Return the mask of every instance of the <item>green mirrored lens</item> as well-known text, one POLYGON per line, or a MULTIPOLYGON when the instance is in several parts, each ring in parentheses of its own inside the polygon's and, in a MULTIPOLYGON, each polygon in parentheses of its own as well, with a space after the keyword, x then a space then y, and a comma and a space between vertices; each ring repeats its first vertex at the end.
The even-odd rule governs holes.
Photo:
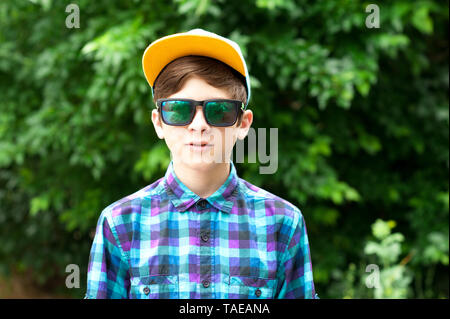
POLYGON ((205 108, 205 115, 208 121, 212 125, 217 125, 221 126, 232 125, 236 121, 237 115, 236 109, 234 103, 230 102, 222 101, 215 102, 210 102, 206 103, 205 108))
POLYGON ((169 124, 176 124, 174 125, 187 124, 191 117, 192 113, 191 104, 187 101, 166 101, 161 103, 161 110, 162 116, 165 122, 169 124))

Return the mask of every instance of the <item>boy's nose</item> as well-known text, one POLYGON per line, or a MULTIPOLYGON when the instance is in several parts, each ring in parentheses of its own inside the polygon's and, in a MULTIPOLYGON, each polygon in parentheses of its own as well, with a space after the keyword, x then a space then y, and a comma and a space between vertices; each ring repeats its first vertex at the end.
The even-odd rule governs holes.
POLYGON ((209 126, 205 119, 203 113, 201 105, 196 107, 196 112, 194 116, 193 121, 189 124, 188 129, 198 131, 203 131, 209 128, 209 126))

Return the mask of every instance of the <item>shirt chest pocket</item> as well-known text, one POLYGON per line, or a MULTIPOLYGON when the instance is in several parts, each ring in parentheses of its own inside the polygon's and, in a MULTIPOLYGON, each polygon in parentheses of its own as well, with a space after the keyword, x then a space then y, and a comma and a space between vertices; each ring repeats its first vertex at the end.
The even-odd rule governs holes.
POLYGON ((130 288, 130 299, 175 299, 179 298, 178 279, 178 275, 156 275, 152 276, 137 277, 132 278, 130 288))
POLYGON ((228 292, 228 298, 233 299, 273 299, 276 291, 277 285, 277 279, 270 279, 254 277, 240 276, 229 276, 224 279, 228 292))

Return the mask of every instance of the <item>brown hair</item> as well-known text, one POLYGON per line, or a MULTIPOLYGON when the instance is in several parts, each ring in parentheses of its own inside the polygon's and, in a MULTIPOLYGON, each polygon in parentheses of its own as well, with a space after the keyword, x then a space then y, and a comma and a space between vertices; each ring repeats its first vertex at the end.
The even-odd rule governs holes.
MULTIPOLYGON (((192 77, 196 76, 202 79, 212 86, 224 90, 229 94, 231 99, 239 100, 246 104, 247 94, 244 83, 245 79, 242 75, 221 61, 211 58, 203 56, 196 56, 192 55, 178 58, 167 65, 158 76, 154 84, 154 101, 161 98, 165 98, 181 90, 186 81, 192 77)), ((241 115, 238 121, 239 126, 241 119, 241 115)))

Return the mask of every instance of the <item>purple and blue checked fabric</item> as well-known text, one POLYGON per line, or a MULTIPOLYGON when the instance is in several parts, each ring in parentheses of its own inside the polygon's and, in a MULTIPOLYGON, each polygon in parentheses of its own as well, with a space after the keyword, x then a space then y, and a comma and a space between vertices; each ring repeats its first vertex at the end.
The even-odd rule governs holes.
POLYGON ((133 194, 113 203, 104 209, 99 218, 89 258, 86 298, 115 298, 145 299, 158 298, 188 299, 207 298, 212 299, 253 298, 316 298, 307 232, 304 217, 296 206, 238 177, 234 164, 230 162, 230 174, 224 184, 213 194, 207 198, 201 198, 185 186, 176 176, 171 162, 164 177, 133 194))

